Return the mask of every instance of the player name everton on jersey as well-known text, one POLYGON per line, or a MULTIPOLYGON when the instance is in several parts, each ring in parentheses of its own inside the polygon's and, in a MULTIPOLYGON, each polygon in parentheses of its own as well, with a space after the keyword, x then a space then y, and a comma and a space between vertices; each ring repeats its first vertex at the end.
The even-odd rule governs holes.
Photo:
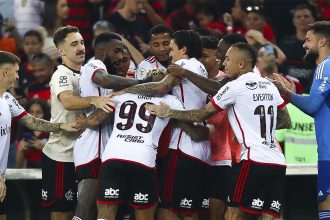
POLYGON ((274 99, 273 94, 267 93, 263 93, 261 94, 253 94, 253 101, 273 101, 274 99))

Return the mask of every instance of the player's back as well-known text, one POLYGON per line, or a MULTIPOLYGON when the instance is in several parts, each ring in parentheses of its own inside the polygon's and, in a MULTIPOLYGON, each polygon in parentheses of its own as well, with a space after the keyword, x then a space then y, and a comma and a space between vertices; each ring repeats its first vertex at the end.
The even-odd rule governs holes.
POLYGON ((109 141, 102 156, 102 160, 103 162, 109 159, 115 159, 124 160, 128 162, 133 162, 142 164, 149 167, 155 167, 155 162, 158 142, 161 134, 168 122, 170 118, 159 118, 154 115, 150 115, 145 108, 145 104, 155 104, 159 105, 161 102, 165 103, 175 109, 183 109, 182 103, 176 98, 170 95, 166 95, 163 97, 153 97, 144 95, 132 94, 122 94, 124 95, 114 96, 113 99, 116 103, 115 108, 115 117, 114 128, 109 141))
POLYGON ((281 151, 276 144, 274 139, 276 126, 277 112, 278 107, 284 106, 284 102, 274 84, 262 77, 258 74, 251 72, 242 75, 238 78, 226 84, 213 99, 212 102, 218 103, 219 108, 228 108, 228 117, 236 137, 242 146, 242 153, 241 158, 260 162, 281 164, 285 164, 284 157, 281 151))

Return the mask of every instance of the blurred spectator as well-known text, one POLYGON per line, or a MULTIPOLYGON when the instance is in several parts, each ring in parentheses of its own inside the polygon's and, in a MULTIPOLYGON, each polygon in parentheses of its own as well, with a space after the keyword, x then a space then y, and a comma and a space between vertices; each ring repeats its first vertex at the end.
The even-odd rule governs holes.
POLYGON ((30 30, 25 33, 25 34, 23 38, 23 49, 25 54, 22 58, 22 62, 21 62, 19 70, 19 79, 18 83, 21 88, 26 88, 26 86, 34 80, 33 72, 32 69, 31 64, 30 62, 34 54, 41 53, 43 45, 42 37, 40 33, 41 32, 39 32, 35 30, 30 30))
POLYGON ((317 17, 321 18, 319 19, 324 19, 329 20, 330 18, 330 1, 328 0, 308 0, 308 3, 314 6, 317 10, 317 17))
POLYGON ((101 21, 97 21, 93 26, 93 35, 94 39, 101 34, 107 32, 116 32, 116 30, 115 26, 111 23, 107 21, 103 20, 99 20, 101 21))
MULTIPOLYGON (((277 52, 274 47, 274 46, 270 44, 267 44, 262 46, 259 50, 257 54, 257 66, 261 75, 265 77, 273 79, 273 73, 279 73, 279 69, 278 65, 276 61, 278 54, 277 56, 277 52)), ((298 79, 295 78, 290 76, 286 76, 286 78, 294 82, 295 86, 295 92, 299 94, 302 94, 303 89, 298 79)))
POLYGON ((277 130, 276 133, 276 138, 280 143, 284 149, 285 159, 286 157, 286 163, 291 164, 301 164, 299 163, 308 164, 317 164, 318 159, 317 148, 314 119, 306 114, 290 103, 286 105, 291 121, 291 128, 287 129, 277 130))
POLYGON ((174 31, 177 30, 186 30, 191 29, 199 25, 196 16, 196 11, 197 13, 199 7, 204 4, 208 0, 187 0, 187 2, 183 7, 178 9, 174 11, 167 17, 166 22, 167 25, 171 26, 174 31))
POLYGON ((277 64, 280 65, 286 60, 286 56, 282 50, 275 44, 265 39, 263 35, 260 31, 254 30, 249 30, 246 34, 246 38, 249 44, 253 46, 257 52, 263 45, 267 44, 271 44, 274 48, 275 49, 277 54, 276 61, 277 64))
MULTIPOLYGON (((260 0, 235 0, 235 3, 232 9, 232 13, 231 14, 225 13, 224 16, 223 20, 226 25, 226 29, 227 33, 238 33, 244 35, 247 31, 247 21, 248 13, 252 11, 257 12, 255 11, 259 11, 263 8, 262 1, 260 0)), ((268 39, 268 36, 272 42, 271 36, 273 32, 271 27, 267 22, 263 22, 262 30, 260 32, 264 34, 268 39)), ((253 16, 250 17, 253 18, 253 16)))
POLYGON ((314 23, 316 19, 314 9, 307 5, 297 5, 293 10, 293 22, 296 31, 295 35, 290 36, 286 36, 279 42, 279 46, 287 56, 287 59, 283 66, 281 70, 288 75, 297 78, 301 82, 303 89, 304 93, 308 93, 311 85, 315 66, 302 61, 305 54, 305 49, 303 48, 303 44, 305 40, 308 24, 314 23))
POLYGON ((148 71, 154 68, 167 68, 171 61, 171 57, 169 56, 170 50, 170 43, 172 36, 172 29, 166 25, 161 24, 155 26, 150 30, 148 34, 151 56, 142 61, 138 66, 136 72, 136 78, 141 79, 145 78, 148 71))
POLYGON ((225 34, 226 30, 224 26, 219 18, 219 14, 215 4, 209 3, 205 3, 198 8, 196 13, 196 17, 198 21, 199 26, 205 28, 207 28, 218 31, 225 34))
POLYGON ((249 30, 257 30, 261 32, 263 34, 264 38, 268 40, 268 41, 275 42, 276 40, 275 34, 274 33, 272 29, 269 25, 266 25, 266 21, 264 12, 262 7, 260 6, 252 6, 247 8, 248 14, 247 12, 246 23, 246 28, 249 30))
MULTIPOLYGON (((33 131, 24 126, 20 126, 18 130, 18 140, 16 158, 16 166, 19 168, 25 167, 28 168, 41 168, 41 152, 44 146, 47 141, 49 136, 49 132, 43 132, 33 131)), ((35 99, 31 99, 28 103, 26 107, 27 111, 33 116, 41 119, 50 120, 50 109, 49 105, 45 102, 41 100, 35 99)))
POLYGON ((21 45, 21 40, 18 36, 18 35, 19 34, 15 35, 15 31, 17 33, 16 28, 14 25, 14 24, 7 20, 4 20, 3 16, 0 13, 0 50, 1 50, 13 53, 17 55, 17 44, 21 45), (10 36, 11 31, 12 32, 14 32, 14 36, 10 36), (4 31, 8 31, 9 33, 4 32, 4 31), (15 36, 16 38, 16 39, 14 38, 15 36))
POLYGON ((43 21, 42 26, 37 29, 42 33, 42 35, 44 40, 44 44, 42 50, 42 52, 48 55, 52 60, 56 61, 60 56, 58 51, 53 41, 53 35, 58 28, 64 26, 69 15, 69 8, 67 2, 67 0, 55 0, 53 1, 46 1, 45 3, 45 7, 43 17, 43 21))
MULTIPOLYGON (((143 2, 143 8, 140 12, 141 17, 146 21, 147 21, 149 25, 147 26, 151 27, 160 23, 164 23, 165 16, 165 12, 164 5, 161 1, 157 0, 142 0, 143 2)), ((123 7, 124 3, 125 0, 107 0, 109 1, 105 1, 104 5, 105 11, 105 16, 123 7)))
MULTIPOLYGON (((44 14, 44 1, 42 0, 14 0, 15 2, 15 14, 17 26, 17 28, 21 36, 25 36, 24 35, 28 30, 35 29, 41 24, 42 20, 42 14, 44 14)), ((54 17, 54 14, 49 15, 54 17)))
POLYGON ((31 62, 31 64, 35 80, 28 85, 27 90, 28 98, 31 99, 40 99, 46 101, 50 101, 50 90, 49 83, 52 75, 54 71, 54 64, 50 58, 50 57, 45 54, 41 53, 33 55, 31 62))
POLYGON ((124 3, 123 7, 109 14, 105 19, 113 24, 116 28, 118 33, 125 37, 129 42, 133 44, 134 47, 139 48, 142 53, 148 52, 144 49, 144 51, 141 50, 144 45, 145 47, 146 34, 149 28, 148 23, 144 20, 142 18, 138 13, 143 9, 145 0, 127 0, 122 3, 124 3))

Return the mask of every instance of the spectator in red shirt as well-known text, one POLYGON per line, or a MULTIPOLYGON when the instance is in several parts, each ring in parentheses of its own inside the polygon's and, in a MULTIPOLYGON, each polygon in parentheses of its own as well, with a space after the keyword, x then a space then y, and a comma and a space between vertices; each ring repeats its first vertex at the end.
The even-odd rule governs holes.
POLYGON ((199 25, 196 16, 196 11, 197 13, 199 7, 204 4, 208 0, 188 0, 186 4, 181 8, 174 11, 168 16, 166 20, 166 24, 170 26, 174 31, 179 30, 183 30, 192 29, 199 25))
POLYGON ((28 98, 31 99, 40 99, 46 101, 50 101, 50 90, 49 83, 52 75, 54 71, 54 65, 50 57, 45 54, 41 53, 34 55, 31 61, 32 68, 35 79, 35 80, 28 85, 27 90, 28 98))
POLYGON ((226 31, 225 27, 222 22, 219 18, 217 9, 215 4, 207 3, 205 3, 205 4, 198 8, 196 15, 197 20, 200 27, 205 28, 211 29, 217 31, 221 33, 225 33, 226 31))

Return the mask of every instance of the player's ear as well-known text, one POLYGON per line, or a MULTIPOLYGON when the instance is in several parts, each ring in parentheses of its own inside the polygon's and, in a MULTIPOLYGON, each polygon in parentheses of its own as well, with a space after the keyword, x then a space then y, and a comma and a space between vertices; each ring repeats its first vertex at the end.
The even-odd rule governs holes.
POLYGON ((65 56, 65 53, 63 49, 59 47, 58 50, 61 56, 65 56))
POLYGON ((244 68, 245 64, 246 61, 242 59, 239 61, 239 68, 242 69, 244 68))
POLYGON ((323 38, 320 38, 319 42, 319 46, 321 47, 325 47, 328 42, 326 38, 325 37, 321 37, 323 38))

